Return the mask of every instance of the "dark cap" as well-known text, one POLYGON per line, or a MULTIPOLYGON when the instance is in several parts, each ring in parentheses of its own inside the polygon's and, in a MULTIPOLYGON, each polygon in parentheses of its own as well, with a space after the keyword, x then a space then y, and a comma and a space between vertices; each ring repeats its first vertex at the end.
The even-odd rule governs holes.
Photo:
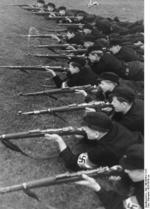
POLYGON ((116 87, 114 91, 112 96, 117 96, 115 97, 120 98, 124 100, 125 100, 130 103, 134 102, 135 98, 136 94, 135 96, 135 91, 132 89, 124 85, 125 86, 122 86, 116 87))
POLYGON ((138 169, 144 169, 144 145, 142 144, 135 144, 131 146, 130 146, 128 150, 127 150, 125 155, 121 158, 120 162, 119 162, 121 166, 125 169, 131 170, 138 169))
POLYGON ((89 42, 87 41, 91 42, 94 42, 95 41, 95 37, 91 35, 90 36, 86 36, 83 40, 85 42, 89 42))
POLYGON ((110 130, 112 127, 112 122, 110 118, 104 113, 100 112, 89 112, 85 114, 83 118, 83 122, 82 125, 85 125, 92 129, 102 132, 106 132, 110 130))
POLYGON ((89 23, 91 23, 95 21, 96 19, 96 15, 91 14, 93 15, 89 14, 88 15, 86 18, 86 21, 89 23))
POLYGON ((84 11, 81 11, 81 10, 77 12, 76 15, 77 16, 82 16, 84 17, 88 14, 84 11))
POLYGON ((104 47, 108 47, 109 45, 109 41, 107 39, 103 38, 99 38, 95 40, 95 46, 98 46, 102 48, 104 47))
POLYGON ((88 29, 93 30, 93 27, 89 24, 85 24, 83 28, 84 29, 88 29))
POLYGON ((45 1, 43 0, 37 0, 37 3, 40 3, 45 4, 45 1))
POLYGON ((75 57, 73 58, 71 58, 68 62, 68 64, 74 62, 72 63, 77 63, 82 67, 84 67, 85 63, 86 65, 86 60, 85 60, 81 58, 80 58, 76 57, 78 58, 75 57))
POLYGON ((77 33, 77 29, 74 27, 69 27, 67 31, 68 32, 73 33, 77 33))
POLYGON ((49 3, 45 6, 50 7, 56 8, 56 5, 53 3, 49 3))
POLYGON ((112 47, 113 46, 117 46, 117 45, 121 46, 121 44, 120 40, 115 40, 111 41, 109 46, 112 47))
POLYGON ((99 80, 98 81, 104 80, 108 80, 113 82, 119 84, 119 76, 116 74, 112 72, 103 72, 105 73, 101 73, 100 76, 99 80))
POLYGON ((93 47, 89 47, 87 53, 87 55, 94 52, 99 55, 103 55, 103 51, 102 51, 100 46, 91 46, 93 47))
POLYGON ((62 10, 66 10, 66 7, 65 6, 61 6, 57 9, 58 11, 62 10))

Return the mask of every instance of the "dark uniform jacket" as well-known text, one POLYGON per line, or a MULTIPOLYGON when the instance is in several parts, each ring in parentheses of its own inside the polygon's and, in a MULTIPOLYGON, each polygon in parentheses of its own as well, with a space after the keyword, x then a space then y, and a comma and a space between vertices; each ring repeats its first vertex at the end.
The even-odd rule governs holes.
POLYGON ((67 39, 66 37, 66 42, 70 44, 74 44, 81 45, 83 44, 83 35, 82 37, 81 33, 76 33, 74 37, 70 39, 67 39))
POLYGON ((83 166, 86 161, 87 156, 88 154, 88 159, 94 164, 98 166, 112 166, 118 164, 119 159, 123 156, 129 146, 131 145, 142 141, 142 137, 141 134, 137 133, 133 133, 124 127, 119 124, 115 122, 113 122, 113 126, 111 130, 103 137, 99 140, 95 140, 93 141, 89 140, 85 137, 84 139, 86 143, 90 143, 86 151, 85 149, 84 152, 74 155, 68 147, 63 151, 59 154, 63 159, 65 163, 67 168, 74 170, 76 170, 83 169, 82 164, 83 166))
POLYGON ((145 80, 144 79, 144 63, 140 61, 132 61, 130 62, 126 62, 125 65, 125 74, 124 78, 128 80, 141 81, 145 80))
POLYGON ((137 61, 125 62, 120 60, 113 55, 108 53, 105 53, 102 57, 99 62, 92 64, 89 63, 89 64, 91 68, 95 73, 99 75, 103 72, 112 72, 116 73, 120 77, 125 79, 130 80, 140 81, 144 79, 144 66, 143 62, 137 61))
POLYGON ((144 209, 144 181, 139 182, 135 183, 131 182, 131 180, 124 179, 124 184, 122 179, 119 183, 121 185, 118 185, 119 187, 117 191, 106 191, 106 190, 102 188, 99 192, 96 192, 100 200, 103 204, 105 208, 106 209, 129 209, 131 208, 144 209), (123 187, 128 187, 124 190, 127 190, 124 194, 120 191, 124 189, 123 187))
POLYGON ((117 54, 115 54, 115 57, 126 62, 135 61, 136 60, 140 60, 140 58, 138 54, 137 55, 136 51, 129 47, 123 46, 117 54))
POLYGON ((98 63, 95 63, 90 65, 92 69, 95 73, 99 75, 103 72, 113 72, 119 75, 119 73, 120 75, 123 67, 123 62, 122 62, 113 55, 108 53, 105 53, 102 57, 98 63))
POLYGON ((97 92, 94 94, 95 98, 93 100, 93 98, 89 93, 85 98, 85 102, 88 102, 86 103, 93 101, 91 100, 101 101, 110 102, 111 100, 112 92, 108 91, 109 92, 104 93, 101 88, 98 88, 97 92))
POLYGON ((80 70, 80 72, 75 74, 67 73, 67 77, 63 80, 61 80, 61 79, 58 75, 54 77, 53 78, 54 81, 58 89, 59 88, 60 88, 63 82, 67 82, 67 86, 71 87, 74 86, 79 86, 91 84, 92 85, 97 84, 97 75, 93 73, 91 69, 89 68, 84 68, 80 70))
POLYGON ((139 131, 143 133, 144 133, 144 104, 143 100, 135 100, 134 104, 133 105, 129 111, 124 115, 119 113, 115 113, 114 117, 113 115, 113 120, 117 121, 118 122, 132 131, 139 131))

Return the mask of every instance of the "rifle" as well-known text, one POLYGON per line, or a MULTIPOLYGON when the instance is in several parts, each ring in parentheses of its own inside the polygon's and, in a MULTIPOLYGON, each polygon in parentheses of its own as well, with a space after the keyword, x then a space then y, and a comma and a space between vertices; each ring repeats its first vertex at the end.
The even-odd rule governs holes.
POLYGON ((32 96, 47 95, 57 94, 70 93, 74 93, 75 91, 80 89, 81 90, 90 90, 95 88, 95 87, 90 85, 87 85, 83 86, 77 86, 71 87, 61 88, 53 89, 42 91, 37 92, 25 93, 19 93, 20 96, 32 96))
POLYGON ((16 4, 14 5, 6 5, 8 6, 21 7, 29 7, 31 5, 23 4, 19 5, 21 4, 16 4))
POLYGON ((61 32, 66 32, 68 30, 64 28, 65 29, 46 29, 50 32, 56 32, 60 33, 61 32))
POLYGON ((45 67, 46 68, 47 67, 54 70, 54 71, 59 72, 66 72, 67 68, 60 66, 42 66, 38 65, 36 66, 0 66, 0 68, 5 69, 19 70, 24 71, 28 70, 37 71, 46 71, 45 67))
POLYGON ((32 12, 32 14, 39 15, 44 15, 42 16, 46 15, 50 15, 51 12, 41 11, 42 12, 38 11, 40 12, 32 12))
MULTIPOLYGON (((76 17, 74 16, 61 16, 56 13, 55 12, 56 16, 52 16, 48 17, 48 20, 59 20, 68 18, 72 19, 76 19, 76 17)), ((51 15, 51 12, 42 12, 38 11, 40 12, 32 12, 32 14, 39 15, 51 15)))
POLYGON ((49 20, 55 20, 68 19, 66 18, 72 19, 76 19, 76 17, 74 16, 51 16, 53 17, 48 17, 49 20))
POLYGON ((31 56, 43 58, 56 59, 54 58, 64 59, 68 59, 75 58, 84 59, 85 61, 86 57, 85 56, 79 55, 74 55, 60 54, 28 54, 26 55, 31 56))
POLYGON ((63 50, 68 53, 81 54, 87 52, 87 49, 74 49, 76 50, 72 49, 74 50, 63 50))
POLYGON ((23 9, 29 11, 40 11, 40 8, 32 7, 20 7, 23 9))
POLYGON ((57 107, 40 110, 37 110, 26 112, 19 111, 18 114, 21 115, 33 115, 48 114, 52 114, 56 113, 54 114, 61 112, 65 112, 74 111, 85 110, 85 108, 100 108, 102 109, 108 107, 114 108, 113 107, 111 104, 106 104, 106 103, 101 101, 97 101, 97 102, 84 103, 78 104, 73 104, 57 107))
POLYGON ((73 134, 83 135, 83 136, 85 135, 85 131, 81 128, 65 127, 66 128, 52 129, 47 129, 43 130, 39 129, 35 130, 31 130, 24 132, 14 133, 10 134, 6 134, 0 135, 0 139, 4 146, 5 146, 11 150, 19 153, 27 157, 29 157, 33 159, 41 159, 45 160, 49 159, 49 157, 43 158, 40 157, 36 158, 23 151, 19 146, 15 144, 11 141, 10 140, 14 139, 14 140, 23 138, 33 138, 45 136, 45 134, 51 134, 68 135, 75 135, 73 134))
POLYGON ((115 175, 121 174, 122 169, 121 168, 114 171, 113 169, 106 167, 102 167, 92 170, 80 171, 72 173, 68 172, 51 177, 44 178, 27 182, 20 184, 11 186, 3 187, 0 188, 0 194, 3 194, 18 191, 22 190, 28 195, 31 197, 30 189, 42 187, 45 187, 53 185, 59 185, 65 183, 77 182, 78 181, 83 180, 82 175, 85 174, 91 177, 97 178, 99 177, 103 178, 102 177, 106 178, 106 176, 115 175), (29 191, 29 195, 28 193, 29 191))
POLYGON ((49 45, 36 45, 35 47, 35 45, 31 47, 36 48, 64 48, 64 49, 68 47, 69 46, 77 47, 76 46, 78 45, 76 44, 53 44, 49 45))
MULTIPOLYGON (((18 35, 22 37, 26 37, 39 38, 51 38, 56 34, 42 34, 36 35, 32 35, 28 34, 30 35, 18 35)), ((55 35, 57 36, 61 36, 63 35, 57 34, 55 35)))
POLYGON ((77 27, 77 28, 82 26, 82 27, 86 24, 78 23, 58 23, 59 26, 71 27, 69 26, 73 27, 77 27))
POLYGON ((59 128, 55 129, 43 129, 45 130, 38 129, 32 130, 21 132, 16 133, 4 134, 0 135, 0 140, 13 140, 29 138, 43 137, 46 134, 57 134, 62 136, 65 135, 74 135, 78 134, 81 135, 85 135, 85 131, 81 128, 74 128, 70 126, 70 127, 59 128))

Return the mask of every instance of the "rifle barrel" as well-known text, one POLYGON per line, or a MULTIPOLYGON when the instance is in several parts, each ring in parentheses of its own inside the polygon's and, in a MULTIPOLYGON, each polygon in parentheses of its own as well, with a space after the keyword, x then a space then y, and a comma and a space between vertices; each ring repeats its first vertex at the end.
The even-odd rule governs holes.
POLYGON ((64 26, 69 27, 67 26, 71 27, 69 26, 79 27, 80 26, 84 26, 85 24, 78 23, 80 24, 76 23, 58 23, 59 26, 64 26))
MULTIPOLYGON (((69 44, 53 44, 49 45, 35 45, 31 47, 38 48, 65 48, 69 46, 69 44)), ((75 44, 71 44, 71 46, 78 46, 75 44)))
POLYGON ((76 17, 74 16, 51 16, 53 17, 48 17, 49 20, 53 20, 57 19, 55 20, 59 19, 57 20, 62 19, 66 19, 67 18, 72 19, 76 19, 76 17))
POLYGON ((32 35, 28 34, 30 35, 20 35, 18 36, 25 37, 38 38, 50 38, 55 34, 42 34, 36 35, 32 35))
POLYGON ((37 110, 26 112, 19 111, 18 114, 21 115, 33 115, 48 114, 62 112, 74 111, 83 110, 86 108, 94 108, 98 107, 103 108, 109 107, 113 108, 114 107, 110 104, 107 104, 103 102, 99 101, 97 102, 85 103, 77 104, 73 104, 57 107, 40 110, 37 110))
POLYGON ((32 7, 22 7, 22 9, 29 11, 40 11, 40 8, 32 7))
MULTIPOLYGON (((110 168, 106 167, 102 167, 95 169, 91 170, 75 172, 73 173, 69 173, 69 172, 61 174, 51 177, 44 178, 27 182, 20 184, 11 186, 3 187, 0 188, 0 194, 3 194, 17 191, 22 190, 31 189, 41 187, 45 187, 53 185, 57 185, 65 183, 75 182, 83 179, 82 176, 84 174, 88 175, 88 176, 97 178, 100 177, 104 176, 109 175, 113 172, 115 171, 110 168)), ((118 173, 121 173, 120 170, 118 170, 118 173)))
POLYGON ((32 130, 21 132, 16 133, 4 134, 0 135, 0 140, 10 140, 15 139, 13 140, 21 139, 30 138, 41 137, 45 135, 46 134, 51 134, 68 135, 73 135, 77 134, 84 135, 85 133, 85 131, 81 128, 65 127, 64 128, 50 129, 46 129, 42 130, 40 129, 32 130))
POLYGON ((42 71, 46 71, 45 68, 47 67, 56 71, 60 72, 61 70, 61 72, 66 71, 66 68, 64 68, 61 66, 0 66, 0 69, 11 69, 18 70, 16 69, 21 70, 27 70, 42 71))
POLYGON ((18 94, 21 96, 32 96, 47 95, 56 94, 67 93, 71 93, 75 92, 75 90, 83 89, 86 90, 90 89, 94 89, 94 86, 88 85, 84 85, 86 86, 81 86, 69 87, 63 88, 51 89, 37 92, 23 93, 18 94))
POLYGON ((39 45, 33 46, 31 47, 38 48, 66 48, 68 46, 64 45, 60 45, 62 44, 58 45, 60 44, 56 44, 52 45, 39 45))
POLYGON ((85 56, 75 55, 60 54, 28 54, 26 55, 31 56, 43 58, 50 58, 48 59, 53 58, 68 59, 72 58, 76 57, 74 58, 86 59, 86 57, 85 56))
POLYGON ((65 52, 70 53, 83 53, 87 52, 87 49, 77 49, 75 50, 65 50, 65 52))
POLYGON ((42 12, 38 11, 40 12, 32 12, 32 14, 41 15, 50 15, 50 12, 42 12))

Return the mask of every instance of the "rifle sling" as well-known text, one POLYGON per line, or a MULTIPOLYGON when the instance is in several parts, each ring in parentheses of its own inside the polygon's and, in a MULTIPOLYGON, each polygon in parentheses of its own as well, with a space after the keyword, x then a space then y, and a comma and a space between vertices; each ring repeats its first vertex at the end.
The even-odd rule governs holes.
POLYGON ((2 139, 1 141, 5 147, 9 148, 11 150, 19 153, 25 156, 35 160, 50 160, 51 158, 58 157, 56 155, 52 155, 48 157, 49 156, 45 157, 35 157, 28 154, 21 149, 20 148, 19 146, 13 143, 9 140, 6 140, 2 139))

